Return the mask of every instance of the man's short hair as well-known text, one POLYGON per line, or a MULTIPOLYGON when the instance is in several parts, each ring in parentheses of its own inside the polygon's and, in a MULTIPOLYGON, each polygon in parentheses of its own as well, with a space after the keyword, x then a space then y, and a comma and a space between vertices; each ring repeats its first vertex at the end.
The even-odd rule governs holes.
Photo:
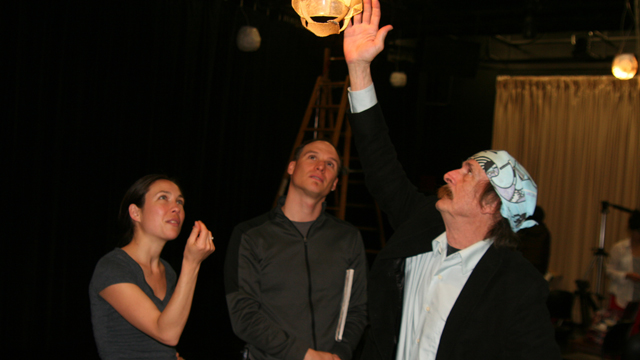
POLYGON ((298 146, 294 152, 294 154, 293 161, 297 161, 300 157, 305 146, 314 142, 321 141, 323 141, 329 144, 333 147, 336 152, 338 156, 338 170, 337 172, 338 176, 342 175, 342 157, 338 149, 329 141, 325 139, 319 139, 315 138, 317 139, 310 139, 303 142, 298 146))
POLYGON ((498 219, 487 233, 485 238, 493 238, 493 244, 497 247, 505 247, 515 249, 518 244, 518 238, 516 234, 512 229, 509 221, 501 215, 500 210, 502 201, 489 180, 488 182, 487 180, 480 198, 481 204, 491 204, 497 202, 496 211, 498 219))

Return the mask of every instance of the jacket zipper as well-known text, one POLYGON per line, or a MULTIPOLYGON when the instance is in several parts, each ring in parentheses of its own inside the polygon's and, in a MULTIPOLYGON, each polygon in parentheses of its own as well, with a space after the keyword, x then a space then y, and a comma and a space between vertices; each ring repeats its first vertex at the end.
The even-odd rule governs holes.
MULTIPOLYGON (((303 235, 293 223, 285 216, 293 228, 302 236, 304 244, 305 252, 305 261, 307 273, 308 283, 308 300, 310 309, 311 317, 311 329, 312 333, 313 349, 317 350, 316 328, 315 323, 315 315, 313 303, 312 298, 312 292, 311 273, 309 260, 307 236, 303 235)), ((307 235, 311 232, 312 225, 308 228, 307 235)))
POLYGON ((313 344, 313 349, 316 350, 317 346, 315 326, 315 315, 313 303, 312 298, 312 292, 311 275, 309 259, 308 253, 308 249, 307 236, 303 237, 305 250, 305 259, 307 271, 308 283, 308 295, 309 303, 311 314, 311 325, 313 344))

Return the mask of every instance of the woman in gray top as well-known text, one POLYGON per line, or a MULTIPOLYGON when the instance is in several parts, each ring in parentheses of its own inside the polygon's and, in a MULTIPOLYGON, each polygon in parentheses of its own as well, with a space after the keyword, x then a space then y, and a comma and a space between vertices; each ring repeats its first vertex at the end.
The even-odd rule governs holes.
POLYGON ((176 279, 176 274, 169 264, 159 257, 164 245, 178 236, 184 221, 184 198, 176 182, 163 175, 147 175, 132 185, 124 196, 120 209, 120 220, 126 228, 125 245, 110 252, 101 259, 96 266, 89 288, 94 335, 100 357, 104 359, 177 359, 175 347, 185 326, 190 309, 201 262, 215 250, 211 233, 201 221, 195 222, 185 248, 180 277, 176 279))

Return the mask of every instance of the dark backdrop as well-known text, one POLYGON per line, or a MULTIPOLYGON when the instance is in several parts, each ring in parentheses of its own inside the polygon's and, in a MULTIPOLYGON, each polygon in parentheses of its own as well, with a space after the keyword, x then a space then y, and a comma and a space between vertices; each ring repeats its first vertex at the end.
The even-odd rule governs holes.
MULTIPOLYGON (((91 327, 87 289, 96 261, 117 244, 116 217, 121 196, 136 179, 148 173, 164 173, 179 178, 186 197, 187 224, 202 219, 214 234, 217 251, 202 265, 192 311, 178 349, 188 359, 233 359, 242 344, 231 332, 224 297, 222 270, 226 244, 234 224, 269 210, 317 75, 321 75, 323 49, 328 46, 336 54, 341 52, 341 35, 321 39, 300 27, 298 19, 278 9, 246 8, 246 19, 236 1, 207 0, 58 1, 9 1, 4 51, 5 86, 9 89, 3 108, 3 178, 9 178, 9 186, 4 188, 6 224, 2 256, 3 277, 1 324, 6 345, 3 351, 28 357, 58 355, 74 358, 97 358, 91 327), (256 53, 239 52, 235 43, 237 29, 248 21, 260 30, 263 45, 256 53)), ((438 81, 443 69, 418 53, 415 62, 398 64, 410 75, 407 87, 397 90, 388 86, 389 73, 397 68, 382 53, 372 68, 380 102, 387 115, 400 158, 406 166, 410 177, 426 192, 432 192, 444 174, 474 152, 490 147, 494 74, 485 72, 438 81)), ((179 272, 186 232, 166 246, 162 256, 179 272)))

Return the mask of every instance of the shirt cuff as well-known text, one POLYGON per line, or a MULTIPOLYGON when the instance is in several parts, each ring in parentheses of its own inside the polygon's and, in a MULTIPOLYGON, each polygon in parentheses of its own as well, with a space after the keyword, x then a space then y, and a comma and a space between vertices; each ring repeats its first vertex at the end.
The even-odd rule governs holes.
POLYGON ((372 84, 366 88, 362 90, 356 91, 351 91, 351 88, 348 88, 348 95, 350 103, 350 109, 352 113, 359 113, 367 110, 377 104, 377 100, 374 85, 372 84))

